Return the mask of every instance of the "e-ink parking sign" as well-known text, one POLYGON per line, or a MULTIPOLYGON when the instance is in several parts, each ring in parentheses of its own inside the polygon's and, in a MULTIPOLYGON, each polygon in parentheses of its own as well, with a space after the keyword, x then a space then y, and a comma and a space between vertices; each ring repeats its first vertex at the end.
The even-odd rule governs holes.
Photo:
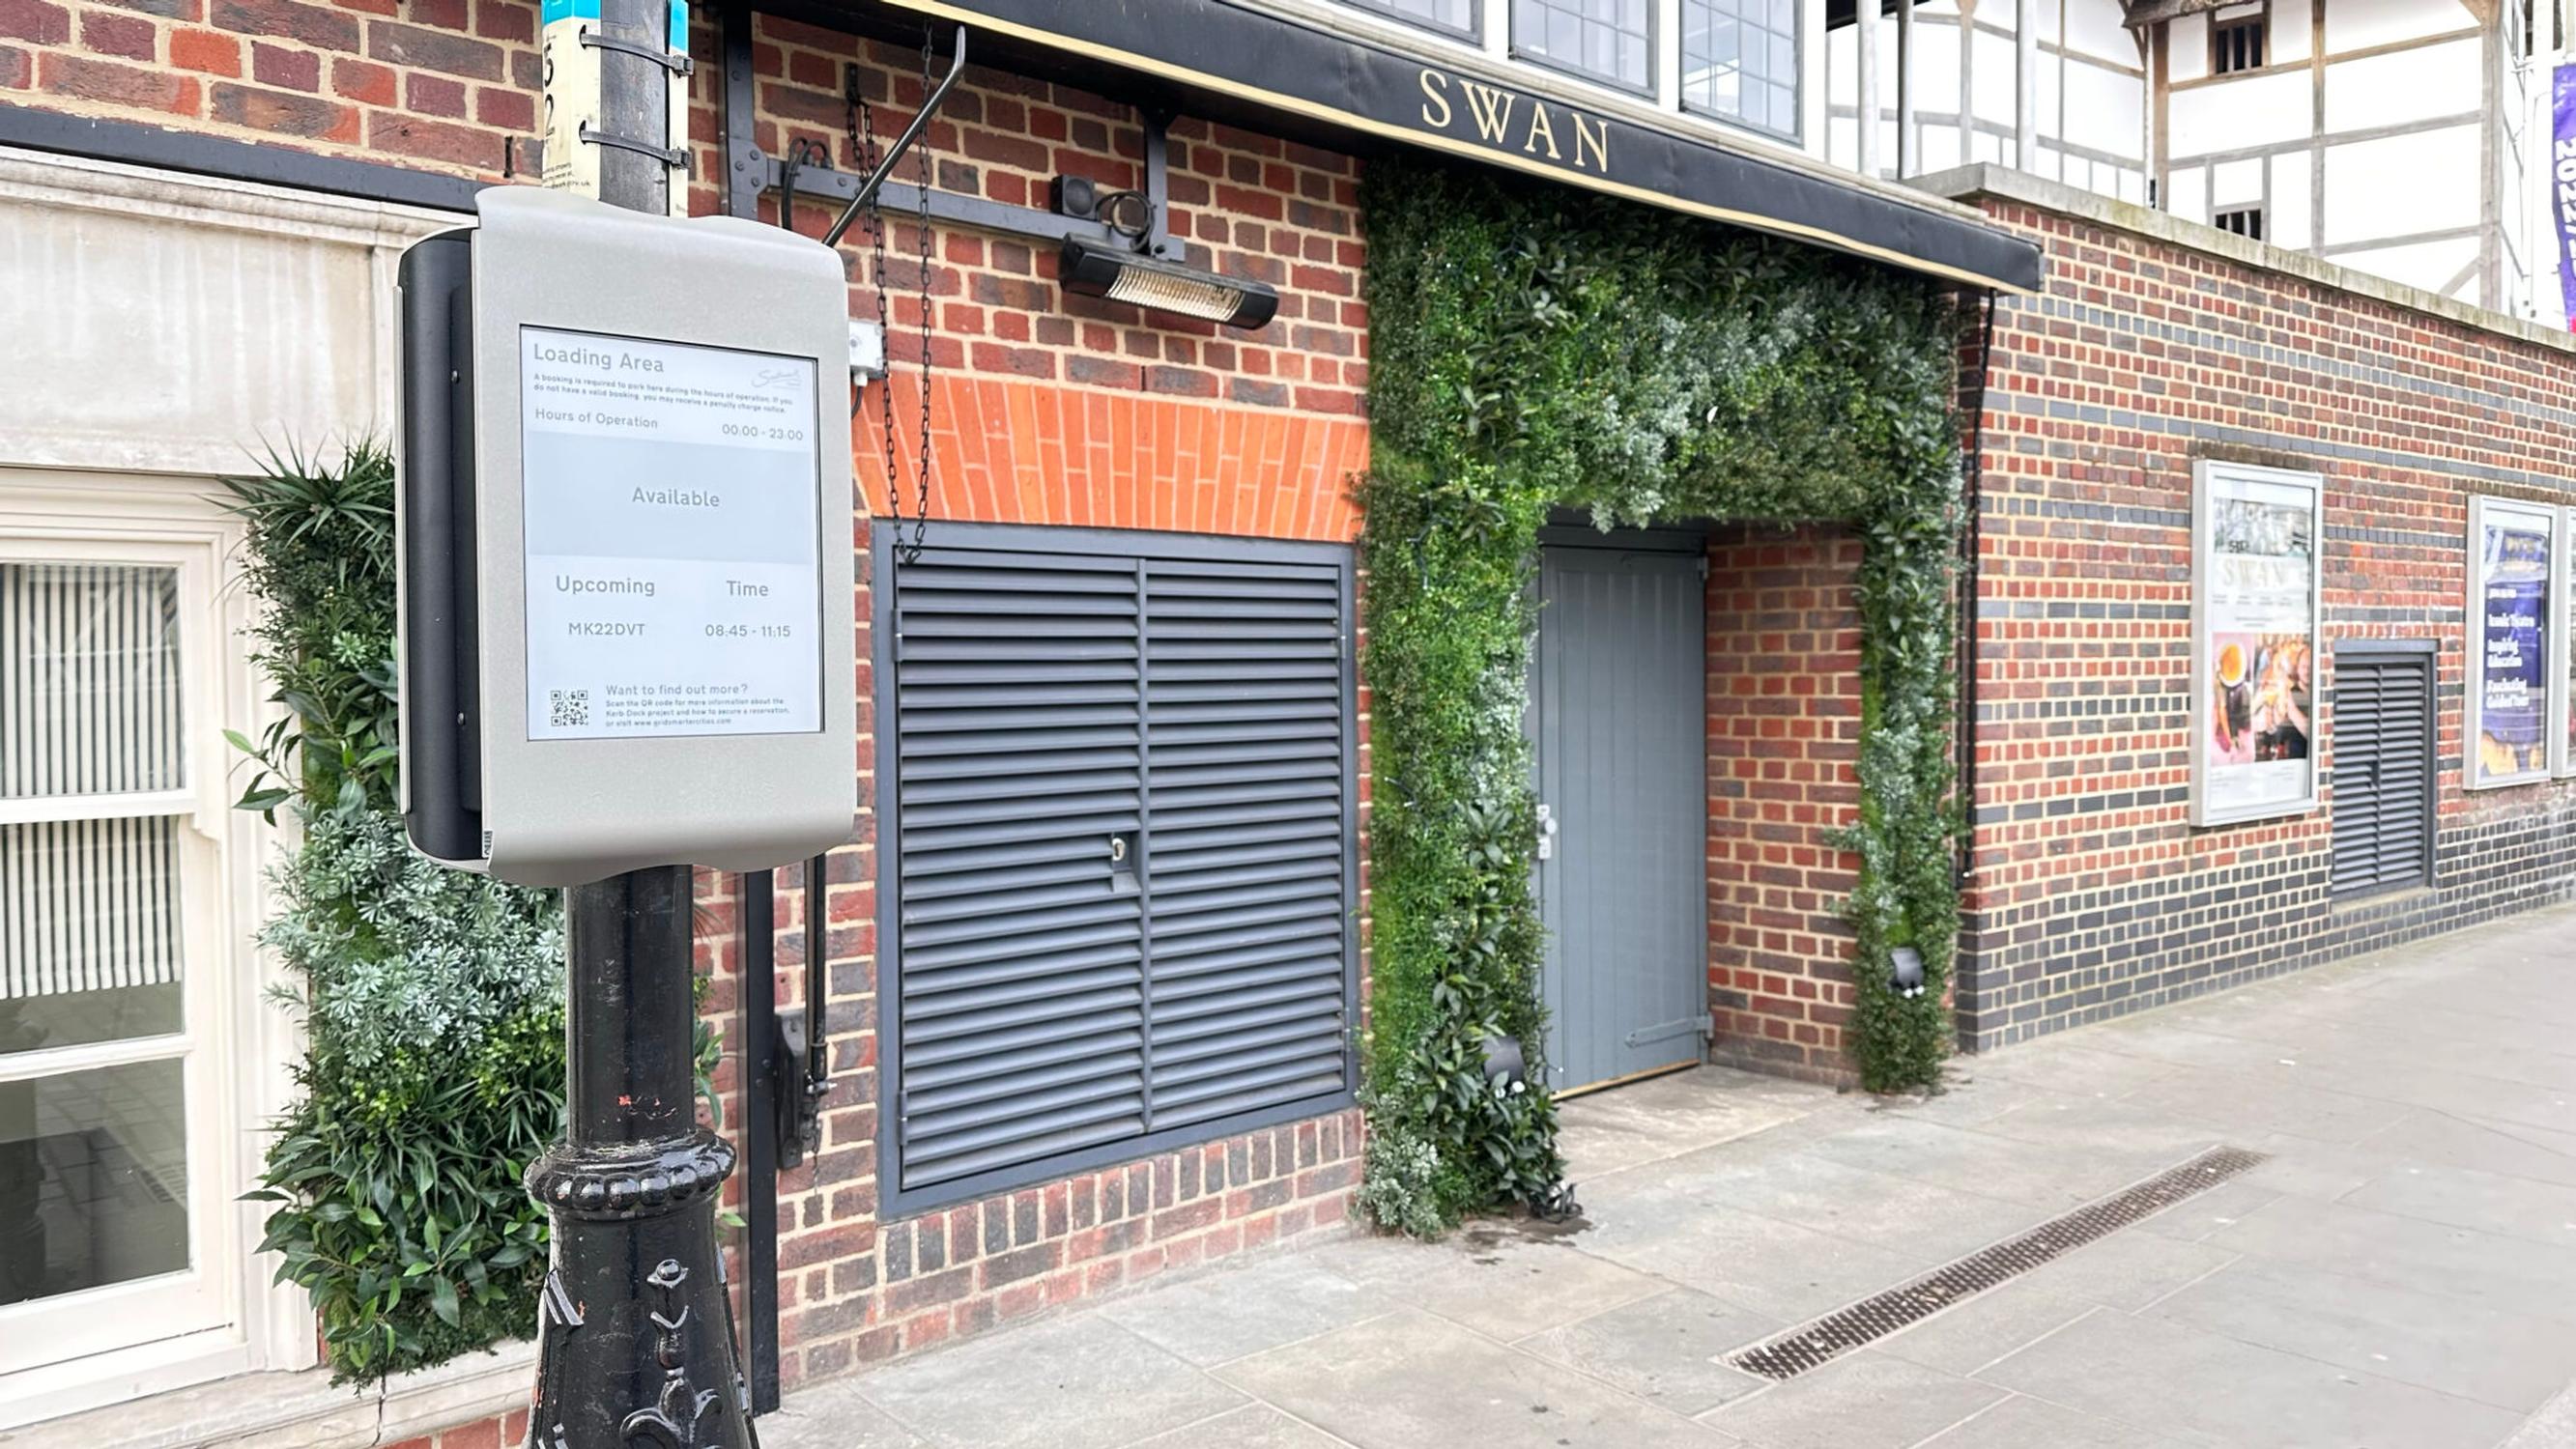
POLYGON ((819 541, 817 523, 816 369, 812 359, 524 326, 519 334, 525 554, 529 740, 805 734, 821 729, 819 541))
POLYGON ((847 432, 847 289, 840 258, 812 239, 734 218, 671 219, 625 211, 567 193, 498 186, 478 195, 478 226, 416 243, 400 265, 404 373, 398 509, 404 813, 414 846, 435 859, 529 885, 570 885, 659 864, 751 872, 800 860, 854 838, 856 810, 855 513, 847 432))

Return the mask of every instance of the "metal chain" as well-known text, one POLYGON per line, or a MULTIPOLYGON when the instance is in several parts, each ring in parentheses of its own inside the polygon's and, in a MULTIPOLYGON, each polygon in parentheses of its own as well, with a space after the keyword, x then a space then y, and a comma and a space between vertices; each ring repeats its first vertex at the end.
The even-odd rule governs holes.
MULTIPOLYGON (((932 478, 931 319, 932 235, 929 197, 934 178, 927 130, 915 144, 918 161, 919 259, 921 285, 920 352, 920 433, 912 533, 909 543, 903 541, 904 512, 889 388, 880 411, 887 495, 895 530, 897 564, 906 566, 916 562, 924 546, 932 478)), ((891 333, 888 299, 888 227, 881 203, 871 198, 869 214, 877 316, 881 338, 890 343, 891 333)), ((873 114, 861 86, 853 86, 848 135, 862 175, 872 174, 880 158, 873 114)), ((926 100, 934 83, 932 33, 926 25, 922 50, 923 94, 926 100)), ((891 382, 891 348, 887 348, 887 378, 891 382)))
MULTIPOLYGON (((932 247, 930 200, 934 179, 929 130, 924 127, 915 146, 918 164, 919 242, 921 301, 920 336, 920 428, 916 509, 912 542, 908 553, 899 552, 899 562, 907 565, 916 561, 923 547, 932 481, 932 247)), ((924 23, 921 76, 923 104, 927 106, 934 86, 932 30, 924 23)))
MULTIPOLYGON (((886 345, 890 330, 887 290, 886 226, 881 207, 872 200, 868 209, 872 270, 871 275, 880 339, 880 353, 890 379, 890 350, 886 345)), ((849 137, 856 156, 855 176, 873 175, 878 159, 878 146, 872 109, 866 99, 864 81, 854 81, 850 92, 853 103, 849 112, 849 137)), ((880 410, 883 418, 882 454, 888 500, 899 536, 902 522, 901 499, 898 489, 889 388, 880 410)))

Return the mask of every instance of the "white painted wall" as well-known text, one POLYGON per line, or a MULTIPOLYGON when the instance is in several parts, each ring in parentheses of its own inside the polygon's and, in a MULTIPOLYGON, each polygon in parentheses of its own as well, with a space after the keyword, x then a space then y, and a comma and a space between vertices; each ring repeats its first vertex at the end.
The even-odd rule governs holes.
POLYGON ((401 246, 438 223, 432 213, 196 178, 164 178, 126 168, 0 151, 0 339, 0 397, 8 398, 9 426, 0 429, 0 464, 201 476, 241 470, 262 438, 313 445, 363 429, 389 430, 393 423, 397 335, 391 274, 401 246))
MULTIPOLYGON (((2334 250, 2381 238, 2406 237, 2448 228, 2477 225, 2480 199, 2480 127, 2468 124, 2324 147, 2325 180, 2322 246, 2334 250)), ((2447 290, 2447 276, 2432 284, 2435 290, 2447 290)))
POLYGON ((2168 158, 2179 159, 2303 140, 2312 134, 2312 77, 2305 68, 2216 79, 2205 85, 2173 93, 2168 100, 2168 158))
MULTIPOLYGON (((2145 198, 2144 132, 2146 87, 2137 46, 2120 22, 2119 0, 2036 0, 2034 33, 2041 47, 2033 97, 2040 143, 2037 171, 2046 177, 2135 201, 2145 198)), ((1920 139, 1919 168, 1928 173, 1976 160, 2013 164, 2018 116, 2014 0, 1985 0, 1976 7, 1971 77, 1963 76, 1958 6, 1951 0, 1917 5, 1912 47, 1900 58, 1894 19, 1882 20, 1879 35, 1882 170, 1895 172, 1899 63, 1909 76, 1920 139), (1973 131, 1960 122, 1963 79, 1973 94, 1973 131)), ((1828 160, 1847 167, 1857 165, 1857 25, 1831 31, 1825 46, 1828 160)))
POLYGON ((2267 218, 2268 238, 2277 245, 2296 250, 2304 250, 2314 243, 2314 221, 2310 186, 2315 169, 2313 152, 2297 151, 2269 157, 2271 185, 2271 210, 2267 218))
POLYGON ((2465 301, 2473 301, 2477 283, 2472 274, 2477 261, 2477 247, 2472 238, 2333 253, 2329 259, 2339 264, 2465 301))
POLYGON ((2477 16, 2456 0, 2324 0, 2326 49, 2329 56, 2480 26, 2477 16))
POLYGON ((2293 64, 2307 61, 2312 57, 2313 0, 2274 0, 2267 35, 2267 60, 2273 64, 2293 64))
POLYGON ((2165 79, 2170 83, 2194 81, 2209 76, 2209 29, 2206 15, 2192 14, 2173 21, 2166 26, 2168 58, 2165 79))
POLYGON ((2431 46, 2331 62, 2325 68, 2325 123, 2328 134, 2416 123, 2436 118, 2476 113, 2481 92, 2481 65, 2485 48, 2483 37, 2467 37, 2431 46))
MULTIPOLYGON (((2208 74, 2209 16, 2187 16, 2166 25, 2165 206, 2179 216, 2206 221, 2219 209, 2259 202, 2265 207, 2266 240, 2501 310, 2530 314, 2527 246, 2509 249, 2491 297, 2479 262, 2481 229, 2517 225, 2483 193, 2486 79, 2498 36, 2457 0, 2272 0, 2264 67, 2238 77, 2208 74), (2324 55, 2311 44, 2317 16, 2323 17, 2324 55), (2310 187, 2321 176, 2322 209, 2313 204, 2310 187)), ((2509 147, 2498 186, 2519 196, 2530 189, 2509 147)), ((2507 106, 2529 110, 2508 74, 2507 106)))

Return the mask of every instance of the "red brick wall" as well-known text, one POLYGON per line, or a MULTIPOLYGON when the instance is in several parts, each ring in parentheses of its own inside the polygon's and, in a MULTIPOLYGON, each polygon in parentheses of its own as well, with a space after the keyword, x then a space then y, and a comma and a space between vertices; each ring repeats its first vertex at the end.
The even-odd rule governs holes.
POLYGON ((534 0, 0 0, 0 102, 175 127, 212 135, 495 179, 503 169, 506 137, 533 135, 537 128, 537 5, 534 0))
MULTIPOLYGON (((1347 481, 1368 459, 1356 165, 1347 158, 1186 119, 1171 128, 1172 229, 1196 264, 1270 280, 1282 293, 1278 319, 1249 335, 1060 292, 1051 250, 943 226, 932 236, 932 515, 942 519, 1138 528, 1342 542, 1357 531, 1347 481)), ((782 1383, 791 1386, 1219 1257, 1345 1223, 1361 1150, 1358 1113, 1346 1112, 1226 1139, 890 1222, 879 1219, 876 775, 868 571, 859 576, 861 840, 833 854, 827 886, 834 1074, 820 1155, 780 1179, 782 1383)), ((1058 171, 1140 186, 1143 135, 1130 108, 1083 93, 973 68, 929 129, 942 188, 1040 206, 1058 171)), ((837 166, 857 164, 844 132, 843 68, 858 62, 881 136, 899 129, 921 97, 917 53, 764 17, 755 30, 759 145, 777 155, 796 137, 830 144, 837 166)), ((880 518, 888 508, 882 409, 891 401, 902 506, 918 469, 920 271, 916 228, 899 223, 889 238, 892 386, 871 390, 852 426, 856 475, 880 518)), ((779 904, 781 1001, 794 1001, 807 937, 795 872, 783 872, 779 904)), ((874 262, 860 230, 850 244, 853 316, 875 316, 874 262)), ((819 235, 829 215, 800 206, 799 228, 819 235)))
POLYGON ((529 1411, 522 1409, 473 1421, 390 1444, 386 1449, 519 1449, 527 1443, 529 1411))
MULTIPOLYGON (((1346 156, 1183 117, 1170 128, 1171 229, 1194 264, 1270 282, 1281 291, 1278 318, 1255 334, 1143 313, 1128 305, 1061 295, 1052 250, 1023 240, 941 228, 933 249, 934 361, 983 375, 1358 418, 1366 381, 1356 163, 1346 156)), ((1143 132, 1132 105, 973 67, 928 129, 941 189, 1043 208, 1054 174, 1082 175, 1116 188, 1142 186, 1143 132)), ((917 48, 868 44, 796 22, 760 17, 754 32, 758 146, 778 157, 798 138, 827 145, 839 169, 856 168, 843 89, 846 67, 856 63, 882 138, 908 121, 922 94, 917 48)), ((888 241, 895 357, 916 357, 920 278, 918 231, 899 223, 888 241)), ((853 260, 853 316, 874 317, 876 301, 863 227, 844 242, 853 260)), ((819 236, 831 217, 820 204, 799 208, 799 229, 819 236)), ((713 141, 713 111, 696 118, 701 141, 713 141)), ((763 202, 763 219, 775 220, 775 201, 763 202)))
POLYGON ((2048 298, 1999 304, 1983 426, 1975 877, 1959 1010, 1968 1041, 1990 1046, 2560 899, 2576 891, 2576 783, 2465 793, 2460 778, 2468 498, 2474 493, 2576 502, 2576 355, 2021 203, 1988 198, 1988 214, 2047 247, 2048 298), (2320 471, 2326 478, 2323 808, 2293 819, 2198 830, 2188 824, 2192 462, 2205 456, 2320 471), (2330 896, 2333 642, 2361 637, 2437 640, 2441 733, 2436 881, 2430 889, 2351 901, 2330 896))
POLYGON ((1706 600, 1709 980, 1714 1061, 1813 1080, 1841 1082, 1851 1075, 1841 1036, 1854 996, 1848 967, 1852 934, 1838 912, 1854 881, 1855 861, 1824 838, 1857 810, 1860 624, 1854 587, 1861 543, 1841 527, 1730 526, 1711 537, 1706 600))

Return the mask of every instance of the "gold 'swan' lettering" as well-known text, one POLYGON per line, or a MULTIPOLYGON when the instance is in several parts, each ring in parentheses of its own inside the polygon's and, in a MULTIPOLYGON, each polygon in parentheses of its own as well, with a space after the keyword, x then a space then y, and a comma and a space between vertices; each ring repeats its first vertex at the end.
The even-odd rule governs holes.
POLYGON ((1479 135, 1488 142, 1498 145, 1507 144, 1510 122, 1519 97, 1513 93, 1484 85, 1471 80, 1463 83, 1469 109, 1479 135))
POLYGON ((1584 154, 1588 143, 1595 156, 1598 167, 1606 173, 1608 129, 1606 120, 1596 120, 1591 128, 1587 128, 1584 116, 1578 112, 1569 112, 1575 133, 1574 165, 1578 170, 1584 167, 1584 154))
POLYGON ((1445 74, 1426 68, 1420 72, 1420 87, 1425 97, 1422 113, 1424 125, 1446 130, 1453 118, 1451 108, 1446 96, 1448 80, 1445 74))
MULTIPOLYGON (((1476 138, 1496 147, 1516 146, 1526 155, 1544 154, 1549 161, 1567 162, 1553 114, 1545 102, 1473 80, 1457 80, 1476 138), (1523 114, 1518 107, 1523 98, 1530 101, 1530 110, 1523 114)), ((1565 114, 1573 132, 1571 164, 1576 169, 1608 170, 1608 122, 1569 108, 1565 114)), ((1423 98, 1420 114, 1423 126, 1446 133, 1454 127, 1457 111, 1451 100, 1452 78, 1443 72, 1425 66, 1417 79, 1423 98)))

